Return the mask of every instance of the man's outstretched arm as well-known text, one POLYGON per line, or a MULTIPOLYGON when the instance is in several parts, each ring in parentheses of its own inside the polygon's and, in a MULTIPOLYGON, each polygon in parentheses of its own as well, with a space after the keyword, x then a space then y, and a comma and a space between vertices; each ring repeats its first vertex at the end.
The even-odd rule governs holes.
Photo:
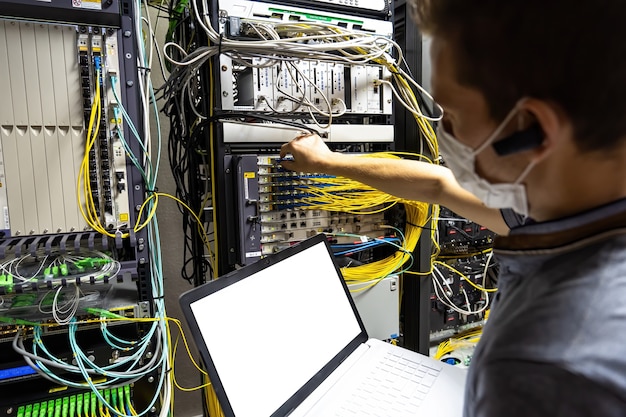
POLYGON ((505 222, 499 209, 488 208, 475 196, 461 187, 450 170, 442 166, 419 161, 402 159, 361 157, 331 151, 318 135, 303 135, 281 146, 282 165, 287 169, 300 172, 323 173, 350 178, 397 197, 405 199, 443 205, 465 218, 482 225, 501 235, 507 235, 510 229, 505 222), (294 160, 284 160, 289 154, 294 160))

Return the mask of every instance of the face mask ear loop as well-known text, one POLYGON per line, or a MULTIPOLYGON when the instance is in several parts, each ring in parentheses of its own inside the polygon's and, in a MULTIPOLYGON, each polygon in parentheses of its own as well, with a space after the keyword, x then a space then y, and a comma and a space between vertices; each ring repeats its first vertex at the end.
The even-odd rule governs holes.
POLYGON ((536 166, 537 162, 536 160, 531 160, 527 167, 524 170, 518 177, 515 181, 514 184, 519 184, 526 179, 526 178, 534 167, 536 166))
POLYGON ((495 130, 478 148, 473 151, 474 156, 479 154, 492 144, 493 142, 500 134, 503 131, 519 110, 519 106, 517 104, 509 113, 505 118, 495 130))

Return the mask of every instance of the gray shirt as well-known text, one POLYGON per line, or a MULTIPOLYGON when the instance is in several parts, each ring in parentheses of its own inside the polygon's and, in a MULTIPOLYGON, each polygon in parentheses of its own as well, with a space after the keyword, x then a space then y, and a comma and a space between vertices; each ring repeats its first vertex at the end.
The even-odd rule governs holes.
POLYGON ((499 287, 481 340, 473 356, 467 382, 465 405, 465 417, 566 416, 626 416, 626 199, 582 214, 553 222, 528 224, 514 229, 508 237, 498 238, 494 252, 500 263, 499 287))

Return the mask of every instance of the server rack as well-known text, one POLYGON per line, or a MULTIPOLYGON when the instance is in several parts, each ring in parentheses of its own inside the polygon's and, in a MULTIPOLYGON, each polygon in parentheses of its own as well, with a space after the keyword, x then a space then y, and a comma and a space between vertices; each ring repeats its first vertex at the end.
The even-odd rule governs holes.
MULTIPOLYGON (((280 250, 280 244, 263 240, 267 234, 275 232, 286 245, 289 240, 303 238, 316 220, 313 210, 304 215, 296 207, 280 203, 276 216, 265 215, 263 190, 268 177, 279 176, 287 181, 288 174, 274 168, 280 145, 297 134, 274 129, 271 133, 262 132, 263 115, 281 114, 279 107, 291 105, 281 92, 271 86, 277 83, 288 88, 297 88, 288 81, 276 81, 286 72, 278 65, 273 67, 274 74, 254 72, 261 64, 256 57, 241 57, 250 64, 233 71, 233 62, 220 50, 195 71, 191 79, 190 100, 184 101, 185 113, 193 117, 184 124, 191 127, 195 112, 208 117, 197 125, 193 146, 197 149, 188 160, 191 166, 186 191, 180 194, 189 198, 190 205, 203 213, 205 226, 210 224, 217 236, 217 248, 213 247, 215 263, 208 267, 204 240, 190 220, 190 248, 196 255, 192 274, 196 285, 263 256, 263 250, 280 250), (243 120, 246 116, 258 122, 257 126, 243 128, 233 122, 237 117, 243 120), (257 92, 231 86, 250 83, 257 87, 257 92), (261 222, 274 223, 277 229, 263 228, 261 222), (208 175, 213 188, 206 189, 208 175), (206 201, 213 201, 212 207, 207 207, 206 201), (249 189, 258 190, 246 194, 249 189)), ((411 51, 407 57, 413 76, 419 80, 419 66, 413 63, 420 61, 421 51, 412 24, 408 22, 404 2, 361 2, 363 9, 338 1, 260 2, 208 1, 197 3, 198 15, 206 16, 221 35, 211 43, 194 19, 195 12, 191 6, 176 9, 175 26, 179 28, 178 41, 181 45, 212 45, 219 49, 226 39, 244 39, 256 36, 246 21, 254 19, 270 24, 324 19, 350 29, 369 31, 385 31, 384 36, 393 37, 411 51), (233 13, 235 2, 243 12, 233 13), (194 21, 192 26, 182 21, 194 21)), ((385 106, 392 104, 391 91, 386 91, 376 114, 369 114, 367 109, 341 116, 351 120, 351 127, 378 130, 377 136, 385 140, 362 140, 353 131, 348 134, 340 130, 347 126, 339 121, 336 130, 322 131, 332 147, 350 148, 357 152, 369 152, 399 150, 416 152, 424 149, 415 128, 415 121, 397 107, 393 110, 385 106)), ((407 347, 424 352, 428 349, 428 333, 429 291, 424 289, 424 280, 410 279, 405 289, 406 303, 402 312, 405 320, 404 340, 407 347)), ((424 232, 416 257, 420 260, 415 270, 428 271, 430 256, 429 234, 424 232)), ((331 229, 346 218, 330 216, 322 228, 331 229)), ((351 224, 366 230, 371 224, 362 219, 350 219, 351 224)), ((329 66, 309 63, 309 71, 314 67, 318 74, 328 71, 329 66)), ((402 212, 388 215, 402 227, 402 212)), ((350 67, 351 75, 359 71, 350 67)), ((309 118, 301 116, 290 119, 309 118)))
MULTIPOLYGON (((53 408, 67 413, 104 406, 117 416, 125 413, 122 404, 156 414, 159 404, 153 401, 160 376, 158 365, 127 380, 107 377, 105 368, 114 373, 129 354, 135 355, 137 363, 151 363, 150 358, 167 349, 140 319, 150 320, 160 308, 155 305, 153 238, 149 227, 136 227, 148 195, 146 179, 139 168, 142 164, 129 155, 144 159, 145 116, 139 99, 146 68, 139 68, 140 55, 137 23, 140 18, 136 2, 124 0, 90 1, 64 1, 4 0, 0 2, 0 76, 5 94, 0 112, 1 137, 0 202, 4 213, 0 243, 0 261, 2 265, 0 318, 0 384, 4 393, 0 402, 0 412, 9 415, 51 415, 53 408), (75 368, 80 361, 102 371, 87 372, 94 378, 84 378, 75 368), (128 346, 125 341, 135 341, 143 350, 128 346), (62 365, 57 369, 40 357, 62 365)), ((138 367, 126 368, 131 374, 138 367)))

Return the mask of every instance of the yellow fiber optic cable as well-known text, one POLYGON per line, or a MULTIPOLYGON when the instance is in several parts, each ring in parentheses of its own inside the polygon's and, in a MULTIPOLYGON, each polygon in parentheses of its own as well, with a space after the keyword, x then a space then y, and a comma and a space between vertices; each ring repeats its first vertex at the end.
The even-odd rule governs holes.
MULTIPOLYGON (((406 212, 406 230, 401 249, 385 259, 354 267, 345 267, 341 269, 347 282, 362 282, 380 279, 402 270, 403 266, 412 259, 412 254, 422 233, 422 229, 433 217, 428 214, 430 206, 426 203, 401 199, 394 197, 358 182, 344 177, 324 178, 307 178, 308 184, 299 188, 310 196, 301 199, 307 203, 307 209, 344 212, 356 214, 366 214, 382 212, 394 205, 400 203, 404 204, 406 212)), ((376 153, 363 156, 386 158, 400 158, 392 153, 376 153)), ((433 206, 433 210, 437 210, 437 206, 433 206)))
POLYGON ((443 266, 457 274, 457 275, 463 279, 473 287, 478 290, 480 291, 487 292, 497 292, 497 288, 488 289, 478 285, 471 281, 467 276, 450 265, 444 262, 438 261, 433 262, 437 265, 439 265, 443 266))
POLYGON ((435 359, 440 360, 444 356, 451 353, 460 348, 471 346, 475 345, 480 339, 482 332, 482 328, 478 328, 480 329, 473 330, 461 336, 449 339, 441 343, 440 343, 434 356, 435 359))
POLYGON ((134 226, 134 231, 137 232, 147 226, 155 215, 158 204, 159 197, 164 197, 172 199, 178 203, 190 213, 196 222, 202 237, 203 242, 209 253, 212 257, 212 252, 207 238, 205 229, 198 215, 184 202, 176 197, 166 193, 157 192, 155 193, 151 193, 141 206, 138 215, 138 223, 134 226), (141 219, 146 206, 153 200, 153 205, 147 216, 145 221, 143 223, 139 223, 139 219, 141 219))
MULTIPOLYGON (((96 85, 88 127, 84 155, 80 167, 76 190, 79 209, 86 222, 93 230, 110 237, 116 237, 115 233, 106 230, 99 218, 93 197, 90 180, 89 154, 93 147, 101 129, 100 123, 101 119, 100 114, 102 110, 101 103, 100 79, 101 75, 100 70, 96 70, 96 85), (81 196, 81 189, 85 200, 84 205, 81 196)), ((125 233, 124 237, 128 236, 125 233)))

